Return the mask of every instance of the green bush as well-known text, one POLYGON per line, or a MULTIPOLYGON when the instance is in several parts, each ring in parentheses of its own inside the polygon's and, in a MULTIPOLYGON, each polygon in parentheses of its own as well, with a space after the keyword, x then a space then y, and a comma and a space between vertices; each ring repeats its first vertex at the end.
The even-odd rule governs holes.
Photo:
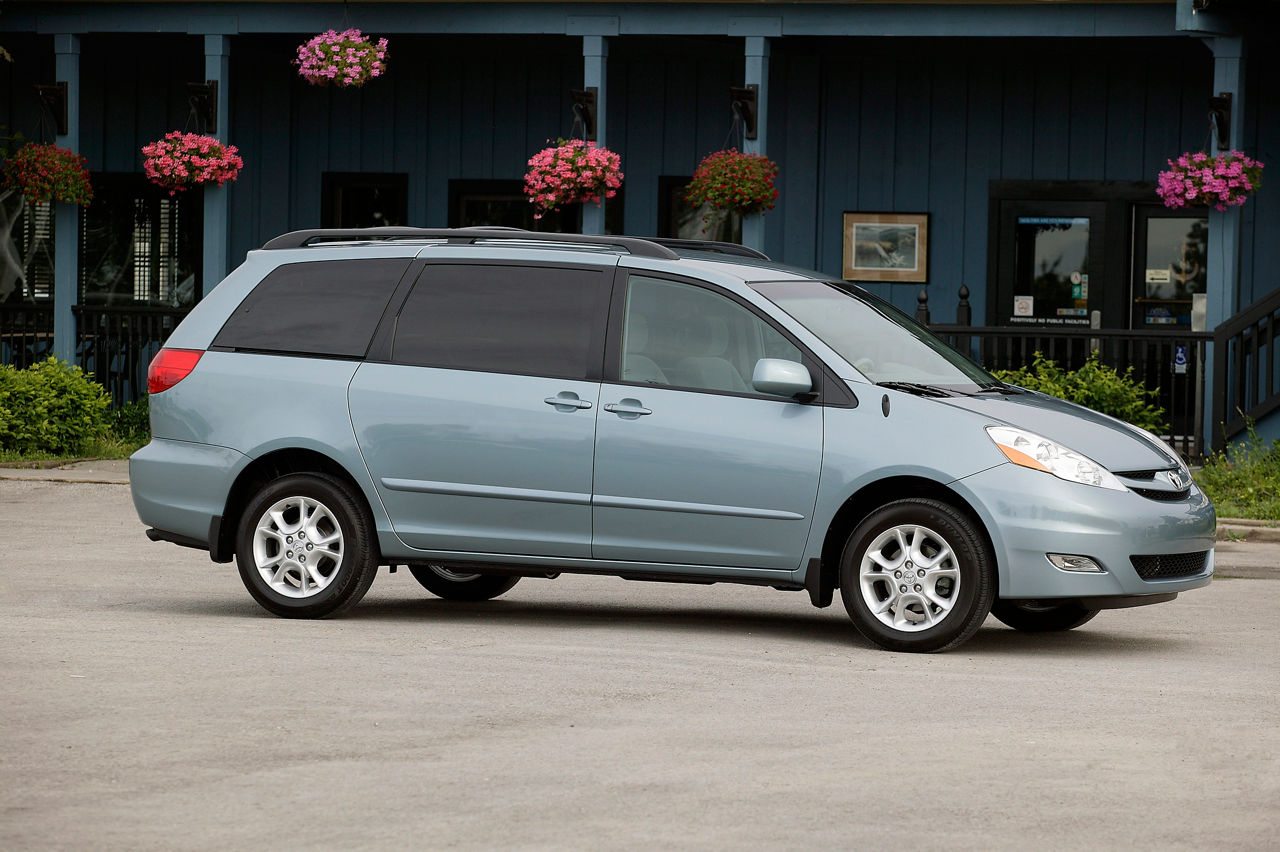
POLYGON ((107 428, 113 436, 123 442, 144 443, 150 439, 148 397, 145 395, 140 399, 107 412, 107 428))
POLYGON ((1280 440, 1265 445, 1251 425, 1247 440, 1210 456, 1203 467, 1195 476, 1196 481, 1215 504, 1220 517, 1238 517, 1280 521, 1280 440))
POLYGON ((79 368, 52 357, 23 370, 0 364, 0 449, 21 454, 47 454, 66 456, 81 454, 90 443, 99 440, 106 428, 106 412, 110 401, 105 390, 79 368))
POLYGON ((1082 367, 1074 371, 1065 371, 1054 361, 1036 351, 1031 368, 1024 367, 1014 371, 993 371, 993 375, 1005 382, 1049 394, 1112 416, 1158 434, 1165 433, 1166 423, 1164 408, 1153 402, 1159 389, 1149 390, 1132 377, 1132 366, 1121 373, 1101 362, 1097 352, 1092 352, 1082 367))

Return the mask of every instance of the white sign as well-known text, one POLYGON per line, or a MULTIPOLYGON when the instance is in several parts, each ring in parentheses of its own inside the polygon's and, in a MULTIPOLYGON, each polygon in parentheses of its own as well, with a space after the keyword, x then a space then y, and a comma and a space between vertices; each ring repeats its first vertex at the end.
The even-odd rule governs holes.
POLYGON ((1027 295, 1025 296, 1014 296, 1013 316, 1034 316, 1034 297, 1027 295))

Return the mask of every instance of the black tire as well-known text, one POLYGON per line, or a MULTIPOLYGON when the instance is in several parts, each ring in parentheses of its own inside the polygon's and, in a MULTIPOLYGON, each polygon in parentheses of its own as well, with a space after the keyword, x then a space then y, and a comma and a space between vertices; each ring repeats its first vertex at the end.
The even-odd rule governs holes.
POLYGON ((521 577, 475 573, 464 573, 433 564, 408 565, 411 574, 427 590, 441 598, 454 601, 484 601, 500 596, 516 585, 521 577))
POLYGON ((1051 632, 1068 630, 1081 626, 1098 614, 1098 610, 1089 609, 1077 602, 1055 603, 1044 601, 1009 601, 997 600, 992 607, 991 614, 1004 624, 1014 629, 1025 632, 1051 632))
POLYGON ((996 562, 976 521, 951 505, 931 499, 904 499, 885 505, 865 518, 848 538, 840 563, 841 594, 846 610, 858 631, 871 642, 889 651, 934 652, 950 649, 969 639, 983 623, 993 603, 996 587, 996 562), (872 551, 881 558, 879 562, 871 558, 872 551))
POLYGON ((364 597, 377 573, 378 561, 373 535, 373 525, 364 502, 341 480, 319 473, 285 475, 266 484, 250 500, 240 518, 237 533, 237 563, 243 584, 261 606, 280 617, 315 618, 337 615, 353 607, 364 597), (286 535, 299 522, 303 526, 286 535), (303 523, 304 505, 308 520, 303 523), (277 509, 277 518, 268 514, 277 509))

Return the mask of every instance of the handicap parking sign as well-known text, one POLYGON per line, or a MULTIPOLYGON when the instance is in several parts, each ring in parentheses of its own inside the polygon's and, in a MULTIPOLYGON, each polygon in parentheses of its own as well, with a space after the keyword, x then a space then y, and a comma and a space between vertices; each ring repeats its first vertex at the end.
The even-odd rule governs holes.
POLYGON ((1187 350, 1185 345, 1178 345, 1175 347, 1174 364, 1174 374, 1187 374, 1187 350))

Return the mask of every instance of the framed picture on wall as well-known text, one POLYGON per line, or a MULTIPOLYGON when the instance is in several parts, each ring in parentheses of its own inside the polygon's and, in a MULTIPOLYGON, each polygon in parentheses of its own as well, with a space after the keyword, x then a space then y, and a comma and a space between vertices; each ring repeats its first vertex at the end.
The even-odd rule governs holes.
POLYGON ((918 283, 927 283, 928 239, 928 214, 844 212, 843 217, 843 278, 852 281, 918 283))

